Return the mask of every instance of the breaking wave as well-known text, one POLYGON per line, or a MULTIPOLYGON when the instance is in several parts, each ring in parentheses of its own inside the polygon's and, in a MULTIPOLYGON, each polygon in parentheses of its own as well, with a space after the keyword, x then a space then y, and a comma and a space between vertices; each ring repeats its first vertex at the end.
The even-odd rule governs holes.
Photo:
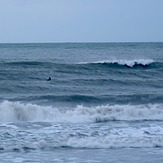
POLYGON ((86 107, 81 105, 73 108, 68 108, 62 107, 64 108, 59 108, 51 106, 41 106, 29 103, 27 104, 16 102, 5 101, 0 103, 0 121, 3 122, 12 122, 23 121, 42 122, 46 122, 73 123, 86 123, 88 122, 95 123, 111 121, 156 121, 163 121, 163 104, 158 104, 138 105, 104 105, 93 107, 86 107))
POLYGON ((117 66, 115 65, 130 67, 132 67, 143 66, 141 67, 145 66, 143 67, 148 66, 154 64, 158 64, 160 63, 156 62, 152 59, 139 59, 135 60, 108 60, 93 62, 83 62, 79 64, 97 64, 108 65, 112 66, 110 65, 114 66, 112 65, 117 66))
POLYGON ((0 145, 0 151, 16 151, 51 150, 65 148, 85 149, 110 148, 141 148, 145 147, 150 148, 163 148, 163 126, 149 123, 148 125, 134 125, 129 126, 123 125, 120 127, 109 125, 103 123, 110 121, 131 121, 163 121, 163 104, 135 105, 107 105, 91 107, 78 106, 74 108, 59 108, 51 106, 42 106, 28 103, 26 104, 18 102, 4 101, 0 103, 0 118, 1 136, 2 142, 0 145), (23 122, 33 122, 31 123, 21 123, 23 122), (95 127, 96 125, 101 127, 95 127), (25 128, 29 126, 29 129, 25 128))

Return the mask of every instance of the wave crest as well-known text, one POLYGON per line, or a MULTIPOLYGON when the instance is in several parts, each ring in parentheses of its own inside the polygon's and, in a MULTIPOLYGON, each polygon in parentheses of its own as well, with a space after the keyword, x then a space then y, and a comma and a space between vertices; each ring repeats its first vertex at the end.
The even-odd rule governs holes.
POLYGON ((139 59, 135 60, 108 60, 93 62, 84 62, 80 64, 105 64, 120 65, 130 67, 134 67, 139 65, 140 66, 147 66, 155 62, 153 59, 139 59))
POLYGON ((18 102, 13 102, 5 101, 0 103, 0 121, 3 122, 27 121, 41 122, 41 121, 65 123, 84 123, 89 122, 96 123, 110 121, 142 121, 146 120, 151 121, 157 120, 162 121, 163 119, 163 105, 161 104, 138 105, 110 105, 91 107, 78 106, 74 108, 58 108, 50 106, 41 106, 33 104, 25 104, 18 102))

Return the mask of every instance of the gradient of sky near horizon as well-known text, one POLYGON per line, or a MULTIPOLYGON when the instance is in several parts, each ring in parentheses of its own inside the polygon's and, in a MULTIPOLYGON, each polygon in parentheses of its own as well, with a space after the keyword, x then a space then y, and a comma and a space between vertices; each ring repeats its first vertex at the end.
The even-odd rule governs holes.
POLYGON ((163 0, 0 0, 0 43, 13 43, 36 42, 156 42, 163 42, 163 0))

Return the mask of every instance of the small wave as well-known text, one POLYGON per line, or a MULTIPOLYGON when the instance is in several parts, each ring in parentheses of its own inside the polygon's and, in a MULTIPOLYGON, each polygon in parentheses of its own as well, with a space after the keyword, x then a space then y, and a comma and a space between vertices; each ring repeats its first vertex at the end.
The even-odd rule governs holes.
POLYGON ((97 103, 101 101, 100 96, 99 98, 94 96, 80 95, 74 95, 76 94, 72 95, 48 95, 36 96, 32 96, 25 98, 23 98, 23 100, 27 100, 36 101, 34 100, 38 101, 37 100, 41 101, 44 100, 53 101, 60 102, 64 102, 79 103, 79 104, 82 103, 88 103, 90 102, 97 103))
POLYGON ((112 136, 108 135, 110 136, 100 137, 102 138, 98 137, 78 138, 70 138, 59 140, 61 142, 54 142, 54 136, 50 143, 46 141, 43 143, 39 139, 37 143, 32 142, 28 141, 22 143, 17 141, 17 145, 13 145, 12 143, 8 143, 8 146, 4 145, 1 145, 0 150, 0 151, 15 152, 25 151, 26 152, 37 150, 48 151, 48 150, 52 151, 56 149, 110 149, 129 148, 162 148, 163 146, 163 138, 160 136, 134 137, 126 136, 128 137, 122 136, 124 137, 118 136, 112 136))
POLYGON ((108 60, 93 62, 83 62, 79 64, 95 64, 110 65, 115 65, 124 66, 131 67, 142 66, 146 66, 150 65, 154 63, 157 63, 152 59, 139 59, 135 60, 108 60))
POLYGON ((2 64, 6 65, 5 64, 7 65, 14 66, 44 66, 53 64, 50 62, 37 61, 13 61, 9 62, 5 62, 2 64))
POLYGON ((79 139, 69 139, 68 146, 68 147, 75 148, 84 148, 93 149, 97 149, 102 148, 100 149, 107 148, 158 148, 163 147, 163 140, 161 136, 149 137, 151 136, 146 137, 142 136, 143 137, 133 137, 127 136, 129 137, 123 136, 109 136, 111 135, 101 138, 94 137, 79 139))
POLYGON ((145 121, 143 120, 151 121, 160 120, 158 121, 163 121, 163 105, 161 104, 138 105, 110 105, 91 107, 85 107, 81 105, 74 108, 59 108, 51 106, 41 106, 33 104, 27 103, 29 104, 24 104, 19 102, 15 102, 5 101, 0 103, 0 121, 3 122, 9 122, 26 121, 43 122, 48 121, 46 122, 73 123, 85 123, 89 122, 96 123, 110 121, 145 121))

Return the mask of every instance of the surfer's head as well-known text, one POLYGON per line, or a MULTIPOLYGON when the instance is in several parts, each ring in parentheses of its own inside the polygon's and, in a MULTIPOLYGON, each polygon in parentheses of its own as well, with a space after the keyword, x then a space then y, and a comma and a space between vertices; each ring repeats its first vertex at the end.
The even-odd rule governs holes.
POLYGON ((49 77, 47 81, 50 81, 51 79, 51 77, 49 77))

